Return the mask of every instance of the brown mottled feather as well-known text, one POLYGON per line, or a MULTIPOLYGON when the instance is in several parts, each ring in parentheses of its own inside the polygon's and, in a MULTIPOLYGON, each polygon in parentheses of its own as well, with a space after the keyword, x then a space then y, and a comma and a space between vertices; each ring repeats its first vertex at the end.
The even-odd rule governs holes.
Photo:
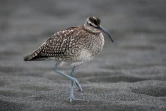
POLYGON ((35 60, 45 58, 51 57, 55 57, 55 60, 72 60, 76 57, 74 56, 79 56, 81 49, 85 47, 90 39, 87 32, 86 34, 85 31, 86 30, 79 30, 82 29, 82 26, 78 26, 80 27, 71 27, 63 31, 60 31, 51 36, 47 41, 43 43, 40 47, 31 54, 30 55, 25 57, 24 60, 27 61, 35 60))

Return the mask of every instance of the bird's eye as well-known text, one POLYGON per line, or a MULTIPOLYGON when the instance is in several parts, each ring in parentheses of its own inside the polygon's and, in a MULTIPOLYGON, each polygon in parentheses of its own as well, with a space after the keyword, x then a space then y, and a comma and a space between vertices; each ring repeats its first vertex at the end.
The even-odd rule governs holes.
POLYGON ((91 23, 88 25, 93 26, 91 23))

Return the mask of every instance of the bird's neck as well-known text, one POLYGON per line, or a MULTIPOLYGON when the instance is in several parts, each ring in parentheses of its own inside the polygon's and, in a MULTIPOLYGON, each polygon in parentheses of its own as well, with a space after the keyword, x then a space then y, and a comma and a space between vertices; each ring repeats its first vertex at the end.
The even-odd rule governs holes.
POLYGON ((82 27, 84 30, 89 32, 90 33, 99 34, 101 31, 94 29, 91 28, 87 26, 86 25, 85 23, 83 26, 82 24, 82 27))

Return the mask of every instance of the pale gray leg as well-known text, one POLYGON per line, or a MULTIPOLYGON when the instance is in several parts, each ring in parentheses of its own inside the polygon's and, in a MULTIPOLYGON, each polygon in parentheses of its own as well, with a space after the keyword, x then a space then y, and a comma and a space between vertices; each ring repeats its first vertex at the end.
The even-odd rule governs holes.
MULTIPOLYGON (((69 99, 71 103, 73 100, 81 100, 74 97, 74 83, 71 79, 71 88, 70 95, 69 99)), ((72 70, 70 74, 71 77, 74 77, 75 65, 72 69, 72 70)), ((79 91, 82 91, 81 85, 79 91)), ((78 86, 77 85, 77 87, 78 87, 78 86)))
MULTIPOLYGON (((71 74, 70 72, 70 76, 74 78, 74 74, 76 66, 75 65, 72 69, 71 74)), ((81 85, 76 84, 79 91, 83 91, 81 85)), ((74 81, 71 81, 71 85, 72 87, 74 83, 72 82, 74 81)))
POLYGON ((59 63, 56 63, 53 69, 54 69, 55 73, 56 71, 57 73, 62 75, 66 77, 72 81, 71 86, 70 98, 70 102, 73 100, 75 100, 73 92, 74 92, 73 89, 74 85, 73 87, 73 84, 77 84, 76 85, 81 92, 82 90, 82 88, 80 84, 76 78, 72 77, 73 76, 75 76, 73 74, 75 70, 75 66, 74 66, 70 75, 72 75, 70 76, 58 70, 57 67, 59 63))
MULTIPOLYGON (((69 101, 72 102, 70 101, 74 100, 74 83, 71 79, 71 85, 70 94, 69 101)), ((70 74, 71 77, 74 77, 75 66, 74 66, 70 74)))

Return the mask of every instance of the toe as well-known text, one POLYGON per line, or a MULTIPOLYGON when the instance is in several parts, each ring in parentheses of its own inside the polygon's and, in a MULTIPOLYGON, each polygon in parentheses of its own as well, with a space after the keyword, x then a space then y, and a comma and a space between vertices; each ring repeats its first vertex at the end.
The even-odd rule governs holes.
POLYGON ((83 99, 81 99, 75 98, 71 96, 69 98, 69 102, 77 101, 78 99, 78 101, 81 100, 83 99))

